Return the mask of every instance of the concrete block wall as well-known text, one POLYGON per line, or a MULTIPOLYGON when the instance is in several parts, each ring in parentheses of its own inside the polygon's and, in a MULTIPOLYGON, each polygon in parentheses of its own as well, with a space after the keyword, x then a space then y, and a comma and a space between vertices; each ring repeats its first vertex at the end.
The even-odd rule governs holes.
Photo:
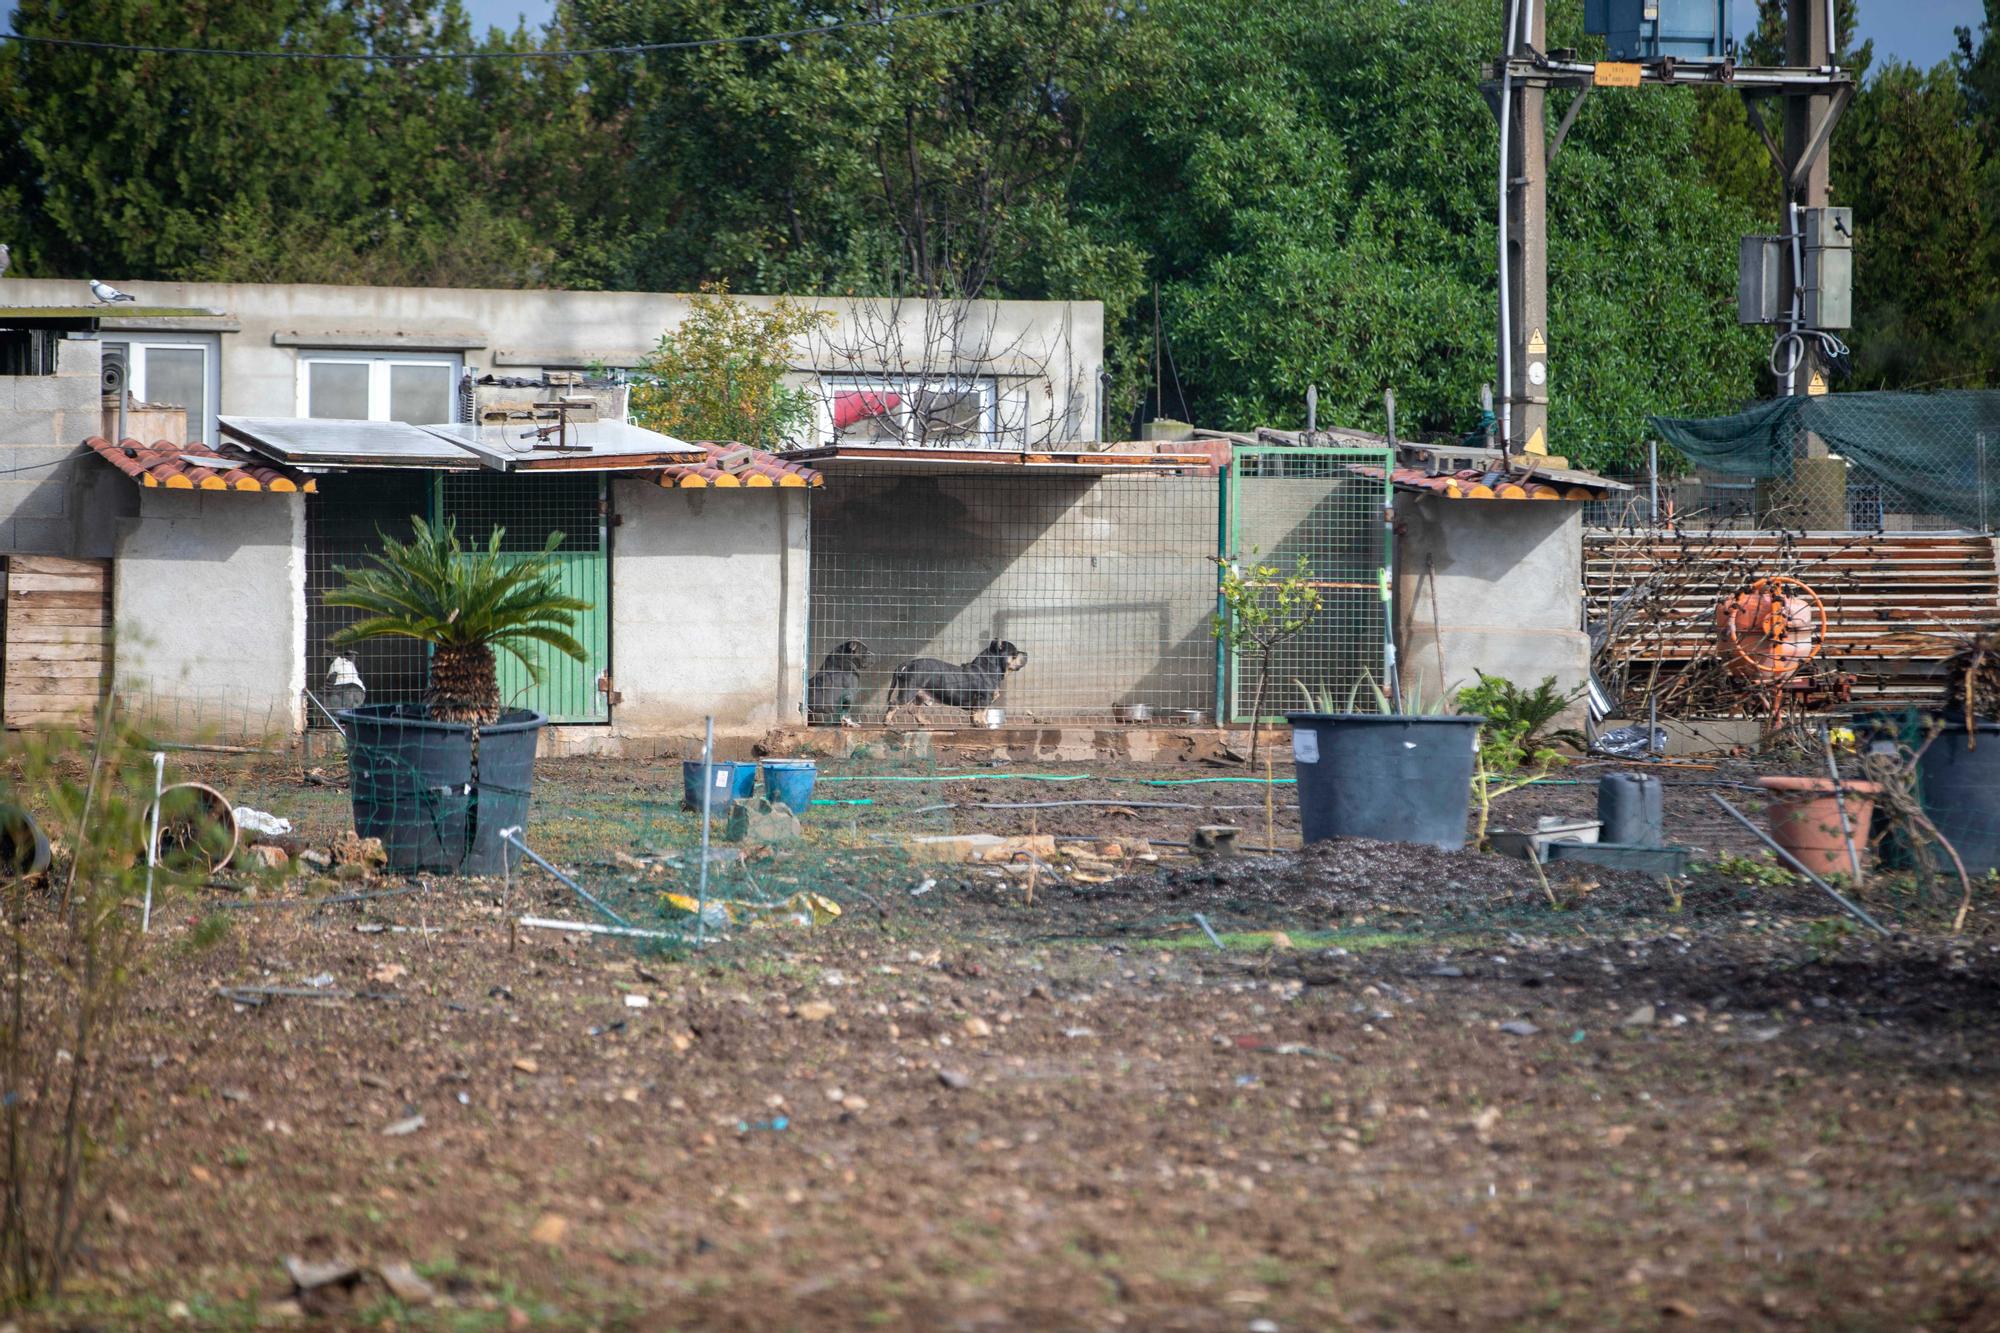
POLYGON ((110 471, 99 459, 79 451, 80 442, 102 430, 100 347, 96 341, 69 338, 58 345, 56 374, 45 376, 0 376, 0 552, 94 558, 111 555, 117 516, 132 512, 136 502, 130 482, 118 477, 116 487, 104 485, 110 471))
MULTIPOLYGON (((679 490, 635 478, 612 481, 613 536, 610 574, 612 677, 621 700, 613 706, 609 739, 618 742, 700 735, 704 717, 714 715, 718 733, 744 736, 801 720, 805 656, 809 503, 805 489, 679 490)), ((577 743, 594 743, 597 737, 578 735, 577 743)), ((603 729, 567 728, 577 734, 603 729)))
MULTIPOLYGON (((1416 682, 1426 699, 1475 684, 1481 671, 1531 687, 1552 674, 1566 691, 1588 681, 1589 639, 1582 629, 1582 505, 1565 502, 1453 500, 1404 494, 1398 496, 1395 597, 1399 652, 1404 683, 1416 682)), ((1584 709, 1579 701, 1565 715, 1561 725, 1581 725, 1584 709)))
POLYGON ((305 686, 305 512, 303 495, 157 490, 142 491, 138 514, 119 523, 113 569, 113 608, 117 626, 115 677, 117 693, 126 706, 172 738, 191 740, 260 740, 294 732, 302 725, 302 692, 305 686))

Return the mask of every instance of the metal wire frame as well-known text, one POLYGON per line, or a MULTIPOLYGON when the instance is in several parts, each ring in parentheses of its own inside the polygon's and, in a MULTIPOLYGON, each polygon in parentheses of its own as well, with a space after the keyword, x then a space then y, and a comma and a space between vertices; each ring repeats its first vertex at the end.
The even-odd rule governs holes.
MULTIPOLYGON (((887 721, 892 673, 907 660, 923 657, 967 664, 992 640, 1011 642, 1028 655, 1025 668, 1007 677, 995 700, 1009 725, 1032 721, 1110 722, 1120 707, 1143 706, 1163 721, 1185 712, 1214 716, 1216 647, 1212 629, 1221 492, 1217 478, 1151 474, 1106 477, 1022 471, 1003 476, 848 472, 830 476, 813 503, 808 670, 817 669, 839 644, 858 639, 873 654, 849 716, 858 724, 887 721)), ((943 726, 971 720, 965 712, 948 708, 923 718, 943 726)))
MULTIPOLYGON (((369 704, 420 702, 428 679, 428 651, 422 643, 400 638, 370 640, 336 653, 328 642, 335 632, 359 618, 359 612, 326 605, 325 595, 343 583, 342 569, 360 567, 381 550, 381 537, 409 540, 414 518, 454 517, 462 542, 484 545, 494 527, 504 527, 503 552, 525 555, 539 551, 551 530, 564 533, 565 583, 599 607, 581 619, 578 636, 594 654, 586 663, 544 663, 545 682, 532 686, 523 669, 503 655, 501 666, 503 699, 508 706, 532 708, 562 722, 602 722, 609 717, 604 697, 593 688, 596 673, 608 665, 608 551, 602 475, 590 473, 514 477, 490 474, 360 470, 324 476, 307 502, 306 640, 307 688, 326 701, 324 690, 335 655, 353 660, 366 687, 369 704)), ((331 730, 332 721, 317 707, 307 707, 308 727, 331 730)))
MULTIPOLYGON (((1268 564, 1289 576, 1303 555, 1322 606, 1307 628, 1276 651, 1265 707, 1266 719, 1297 710, 1328 691, 1342 699, 1369 680, 1385 687, 1395 677, 1388 596, 1393 534, 1388 522, 1393 455, 1388 449, 1269 446, 1238 448, 1228 474, 1227 520, 1223 554, 1231 562, 1268 564)), ((1257 664, 1224 654, 1219 660, 1219 692, 1226 698, 1229 720, 1248 723, 1257 664)))

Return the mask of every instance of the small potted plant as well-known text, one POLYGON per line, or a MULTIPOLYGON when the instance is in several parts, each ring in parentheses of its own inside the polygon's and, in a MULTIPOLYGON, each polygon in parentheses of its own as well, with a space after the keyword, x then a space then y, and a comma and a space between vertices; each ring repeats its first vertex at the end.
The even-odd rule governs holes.
POLYGON ((1943 727, 1924 746, 1918 767, 1922 807, 1939 834, 1957 851, 1967 873, 1976 879, 2000 866, 2000 626, 1960 637, 1946 662, 1943 727))
POLYGON ((485 874, 504 869, 501 829, 525 824, 542 715, 526 709, 502 709, 494 651, 511 652, 537 682, 541 671, 532 650, 538 644, 581 662, 587 653, 572 635, 577 615, 592 604, 563 594, 552 556, 562 536, 555 532, 537 555, 501 554, 502 529, 495 527, 485 548, 463 549, 450 519, 435 525, 417 519, 408 544, 384 536, 370 567, 343 570, 345 585, 325 596, 326 605, 360 610, 364 617, 331 636, 335 649, 382 637, 409 637, 432 647, 424 703, 366 705, 339 713, 347 738, 355 825, 360 836, 381 838, 393 869, 485 874))
POLYGON ((1286 714, 1292 727, 1302 831, 1307 843, 1335 837, 1359 837, 1428 844, 1450 851, 1464 847, 1482 716, 1456 713, 1448 692, 1427 706, 1418 690, 1404 690, 1396 702, 1365 673, 1343 703, 1323 689, 1317 697, 1300 686, 1312 711, 1286 714))

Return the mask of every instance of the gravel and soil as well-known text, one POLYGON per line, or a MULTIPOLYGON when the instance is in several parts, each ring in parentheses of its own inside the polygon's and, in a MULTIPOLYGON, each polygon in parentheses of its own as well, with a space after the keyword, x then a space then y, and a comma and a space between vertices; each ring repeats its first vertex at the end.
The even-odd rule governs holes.
MULTIPOLYGON (((761 861, 776 875, 793 856, 847 911, 830 926, 737 932, 699 952, 509 927, 522 911, 585 919, 573 893, 538 871, 513 884, 429 880, 411 894, 324 905, 293 885, 174 901, 162 914, 117 1056, 122 1104, 95 1162, 101 1194, 83 1262, 62 1300, 20 1318, 21 1328, 197 1327, 1167 1329, 2000 1327, 2000 903, 1984 890, 1964 934, 1946 933, 1952 896, 1884 884, 1868 900, 1899 928, 1888 940, 1856 928, 1813 889, 1743 869, 1753 843, 1706 800, 1745 773, 1691 770, 1669 794, 1669 833, 1701 847, 1708 867, 1681 884, 1569 867, 1545 889, 1525 862, 1357 841, 1299 850, 1288 786, 1272 802, 1277 853, 1195 861, 1168 848, 1197 824, 1231 823, 1264 844, 1264 788, 1250 784, 1143 785, 1205 775, 1177 767, 1046 783, 978 772, 964 782, 826 782, 811 817, 808 844, 761 861), (1110 875, 1053 862, 1028 903, 1021 874, 966 866, 877 868, 841 882, 842 848, 917 828, 1077 836, 1110 875), (297 1293, 285 1258, 359 1264, 363 1278, 297 1293), (374 1271, 404 1264, 422 1281, 399 1299, 374 1271), (327 990, 243 1004, 224 987, 327 990), (1127 803, 982 811, 971 806, 1056 799, 1127 803)), ((677 766, 566 760, 541 767, 533 839, 586 881, 667 828, 686 840, 677 766)), ((322 839, 345 827, 345 792, 281 770, 209 773, 322 839)), ((1497 819, 1587 808, 1591 786, 1534 788, 1501 799, 1497 819)))

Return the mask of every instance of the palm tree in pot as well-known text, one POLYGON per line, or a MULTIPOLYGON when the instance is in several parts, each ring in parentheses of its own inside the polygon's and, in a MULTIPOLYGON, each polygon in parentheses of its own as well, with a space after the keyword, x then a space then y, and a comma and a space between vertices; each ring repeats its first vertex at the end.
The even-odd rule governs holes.
POLYGON ((545 718, 531 712, 503 716, 495 652, 508 652, 522 663, 531 681, 541 681, 540 647, 581 662, 587 652, 572 634, 578 615, 593 604, 563 593, 554 555, 562 534, 553 532, 538 554, 502 554, 503 529, 496 527, 484 546, 463 547, 451 519, 435 524, 413 518, 410 542, 384 536, 368 567, 343 569, 344 585, 324 596, 325 605, 358 610, 363 617, 330 636, 330 645, 341 650, 370 639, 402 636, 431 646, 431 660, 421 716, 391 704, 349 711, 349 750, 357 828, 365 835, 383 837, 394 867, 482 871, 499 868, 499 826, 524 820, 535 738, 545 718), (481 733, 485 733, 489 762, 503 737, 510 774, 481 810, 481 733), (441 810, 436 792, 463 789, 469 801, 465 810, 441 810))

